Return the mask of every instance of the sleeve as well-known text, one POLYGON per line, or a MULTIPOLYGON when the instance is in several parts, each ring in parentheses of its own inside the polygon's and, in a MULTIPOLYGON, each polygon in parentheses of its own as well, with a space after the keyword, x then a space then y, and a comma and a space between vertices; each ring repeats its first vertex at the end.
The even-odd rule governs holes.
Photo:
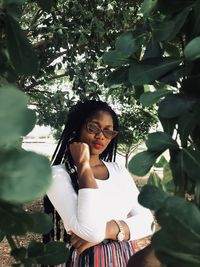
POLYGON ((63 221, 66 231, 71 231, 80 237, 89 242, 96 243, 100 243, 105 237, 106 225, 106 221, 103 216, 103 208, 101 204, 102 196, 100 189, 92 189, 88 188, 80 189, 77 195, 72 186, 70 177, 66 171, 60 166, 52 166, 53 176, 52 183, 47 193, 48 196, 53 205, 61 217, 63 221))
POLYGON ((139 191, 132 177, 128 171, 124 167, 123 174, 123 178, 127 180, 127 185, 130 189, 130 200, 132 204, 132 208, 127 217, 128 218, 123 221, 125 221, 129 228, 130 234, 130 240, 135 240, 140 239, 153 234, 154 232, 153 225, 154 219, 152 214, 150 210, 146 208, 139 204, 138 199, 139 191))

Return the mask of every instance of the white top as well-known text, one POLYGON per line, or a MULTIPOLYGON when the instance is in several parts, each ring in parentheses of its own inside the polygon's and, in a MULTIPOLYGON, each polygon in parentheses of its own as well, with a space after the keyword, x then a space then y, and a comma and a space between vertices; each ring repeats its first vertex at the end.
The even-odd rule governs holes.
POLYGON ((87 188, 79 189, 78 194, 74 191, 69 174, 65 171, 65 164, 53 166, 53 178, 51 186, 47 193, 48 196, 53 205, 61 217, 63 221, 66 231, 71 231, 82 238, 93 243, 100 243, 105 239, 106 223, 112 219, 123 220, 126 222, 130 230, 130 239, 133 240, 139 239, 152 234, 152 227, 153 217, 150 211, 139 204, 137 199, 139 192, 130 174, 126 169, 115 162, 104 162, 109 172, 109 176, 107 180, 102 180, 96 179, 98 189, 87 188))

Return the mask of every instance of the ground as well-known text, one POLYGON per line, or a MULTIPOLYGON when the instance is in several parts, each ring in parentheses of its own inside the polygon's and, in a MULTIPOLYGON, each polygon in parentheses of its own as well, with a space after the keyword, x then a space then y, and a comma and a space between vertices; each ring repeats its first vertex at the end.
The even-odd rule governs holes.
MULTIPOLYGON (((0 267, 8 267, 12 266, 13 260, 13 259, 10 255, 10 248, 6 240, 2 240, 4 241, 0 242, 0 267)), ((35 239, 33 240, 41 241, 41 236, 36 234, 32 234, 30 233, 26 236, 20 237, 18 240, 20 246, 26 246, 29 242, 29 241, 35 239)), ((34 212, 35 211, 42 211, 42 201, 40 200, 38 200, 27 206, 26 208, 30 211, 34 212)), ((143 248, 149 244, 149 239, 147 238, 139 240, 136 243, 136 249, 137 251, 143 248)))

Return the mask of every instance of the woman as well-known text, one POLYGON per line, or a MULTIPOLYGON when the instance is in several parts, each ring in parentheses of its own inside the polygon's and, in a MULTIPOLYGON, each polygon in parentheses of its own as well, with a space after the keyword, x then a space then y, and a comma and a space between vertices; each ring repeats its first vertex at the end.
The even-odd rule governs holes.
POLYGON ((131 176, 126 169, 120 166, 115 160, 117 147, 118 125, 117 114, 104 102, 90 100, 76 105, 69 114, 66 125, 56 151, 53 157, 53 182, 47 194, 51 202, 62 219, 69 238, 68 241, 72 246, 73 250, 70 260, 70 266, 93 267, 126 267, 129 257, 134 254, 134 244, 133 240, 139 239, 152 234, 152 227, 153 218, 150 211, 144 208, 138 203, 137 199, 139 192, 131 176))

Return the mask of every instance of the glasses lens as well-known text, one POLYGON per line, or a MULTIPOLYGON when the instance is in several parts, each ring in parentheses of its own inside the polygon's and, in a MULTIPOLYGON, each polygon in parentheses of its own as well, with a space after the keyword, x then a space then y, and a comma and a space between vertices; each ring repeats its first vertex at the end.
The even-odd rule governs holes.
POLYGON ((103 132, 105 136, 106 137, 110 139, 114 138, 117 134, 117 131, 107 130, 103 130, 103 132))
POLYGON ((96 125, 89 123, 87 125, 87 129, 89 133, 93 133, 96 134, 100 132, 101 131, 96 125))

